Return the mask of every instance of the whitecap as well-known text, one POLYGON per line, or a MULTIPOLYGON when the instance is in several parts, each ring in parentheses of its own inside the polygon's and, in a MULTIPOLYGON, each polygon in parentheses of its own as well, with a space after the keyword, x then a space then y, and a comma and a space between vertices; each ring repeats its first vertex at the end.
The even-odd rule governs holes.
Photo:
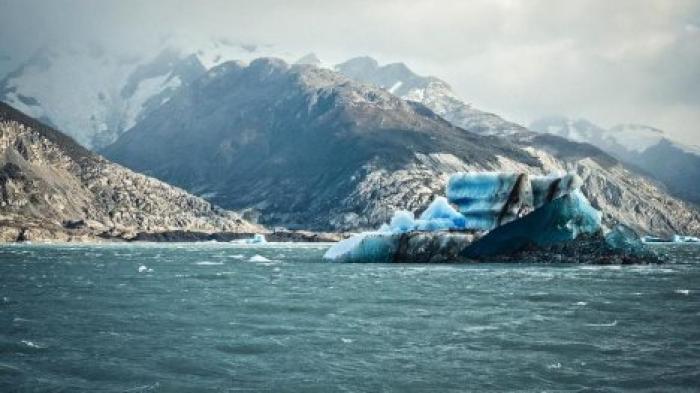
POLYGON ((244 255, 242 254, 233 254, 235 255, 231 255, 228 257, 235 259, 243 259, 244 257, 244 255))
POLYGON ((33 348, 40 349, 47 348, 43 345, 39 344, 32 341, 26 340, 21 340, 22 343, 28 347, 33 348))
POLYGON ((547 366, 548 369, 560 369, 562 367, 561 363, 557 362, 558 363, 554 363, 547 366))
POLYGON ((574 305, 579 306, 585 306, 589 303, 583 301, 579 301, 579 302, 574 303, 574 305))
POLYGON ((271 262, 271 260, 265 257, 258 254, 257 254, 248 259, 251 262, 271 262))
POLYGON ((592 324, 586 324, 586 326, 593 327, 613 327, 617 325, 617 320, 614 320, 614 321, 610 323, 592 324))
POLYGON ((344 343, 352 343, 353 341, 352 339, 346 338, 341 338, 341 341, 344 343))
POLYGON ((194 263, 197 265, 204 266, 214 266, 223 265, 223 262, 204 261, 194 263))
POLYGON ((690 290, 686 289, 678 289, 674 291, 674 292, 678 294, 688 295, 690 294, 690 290))

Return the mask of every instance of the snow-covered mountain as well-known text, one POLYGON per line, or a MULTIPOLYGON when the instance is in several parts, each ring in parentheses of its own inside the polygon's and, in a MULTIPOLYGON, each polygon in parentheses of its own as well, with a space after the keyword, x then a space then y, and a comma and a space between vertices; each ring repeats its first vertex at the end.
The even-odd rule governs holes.
POLYGON ((606 129, 584 119, 573 120, 563 117, 549 117, 534 121, 529 128, 536 131, 561 136, 573 141, 593 144, 624 162, 641 169, 666 186, 671 194, 700 205, 700 148, 682 144, 673 140, 662 130, 648 126, 636 124, 623 124, 606 129))
POLYGON ((91 43, 44 47, 0 81, 0 100, 34 117, 63 130, 85 147, 97 150, 115 141, 119 135, 131 127, 149 112, 168 100, 177 89, 203 75, 207 69, 232 59, 249 61, 260 56, 274 54, 291 60, 296 54, 284 53, 271 46, 259 46, 236 43, 222 39, 192 40, 186 41, 170 39, 164 41, 157 51, 125 52, 108 49, 98 44, 91 43))

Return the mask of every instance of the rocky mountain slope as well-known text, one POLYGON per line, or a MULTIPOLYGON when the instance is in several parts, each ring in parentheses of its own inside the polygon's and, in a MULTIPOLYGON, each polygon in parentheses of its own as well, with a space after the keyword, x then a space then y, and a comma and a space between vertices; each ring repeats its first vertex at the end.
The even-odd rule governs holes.
POLYGON ((561 136, 573 141, 590 143, 600 148, 622 161, 640 169, 664 185, 671 194, 700 205, 700 148, 684 145, 672 140, 661 130, 648 126, 631 124, 619 125, 609 129, 605 129, 584 119, 573 120, 562 117, 551 117, 537 120, 531 124, 531 128, 536 131, 561 136))
MULTIPOLYGON (((424 208, 436 194, 442 193, 447 178, 452 172, 473 170, 522 171, 538 174, 564 169, 576 171, 584 178, 583 190, 595 206, 604 210, 606 223, 625 222, 644 232, 659 233, 700 233, 700 217, 696 211, 679 201, 669 197, 647 180, 628 171, 613 158, 591 145, 577 144, 558 137, 540 135, 491 115, 468 117, 475 127, 457 127, 437 115, 439 99, 417 102, 399 98, 386 89, 358 82, 338 73, 308 65, 289 65, 277 59, 259 59, 247 66, 237 63, 226 63, 212 69, 206 75, 180 91, 169 101, 146 117, 104 152, 107 156, 136 170, 145 172, 201 195, 227 208, 248 210, 248 214, 266 224, 329 230, 352 230, 375 227, 388 220, 394 210, 405 209, 416 211, 424 208), (510 135, 510 140, 485 134, 510 135), (434 112, 425 103, 435 105, 434 112)), ((460 114, 476 111, 463 104, 454 103, 461 106, 460 114)), ((400 94, 400 86, 392 90, 400 94)))
POLYGON ((421 76, 415 73, 402 63, 394 63, 380 66, 376 60, 370 57, 357 57, 335 66, 336 71, 354 80, 372 84, 388 91, 406 100, 420 102, 442 117, 459 127, 484 135, 511 135, 525 130, 525 128, 515 123, 509 122, 497 115, 474 108, 460 99, 447 82, 431 76, 421 76))
POLYGON ((260 227, 248 223, 236 214, 214 207, 208 202, 157 180, 133 172, 86 150, 64 134, 42 124, 7 105, 0 103, 0 241, 27 240, 54 240, 89 239, 99 235, 119 237, 128 237, 139 232, 157 232, 171 230, 250 232, 261 231, 260 227))

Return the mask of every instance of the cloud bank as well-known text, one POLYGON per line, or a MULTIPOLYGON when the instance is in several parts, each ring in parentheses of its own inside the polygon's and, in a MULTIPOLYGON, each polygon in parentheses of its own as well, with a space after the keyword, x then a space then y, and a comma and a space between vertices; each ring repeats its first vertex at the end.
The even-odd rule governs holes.
POLYGON ((326 62, 339 62, 356 55, 371 55, 383 62, 403 61, 420 74, 437 76, 448 81, 463 98, 476 106, 525 124, 540 116, 557 114, 588 118, 605 126, 629 121, 657 126, 685 143, 700 144, 700 2, 687 0, 545 1, 490 0, 486 1, 369 0, 227 1, 210 0, 88 1, 63 0, 45 1, 0 0, 0 71, 8 71, 41 44, 93 40, 121 48, 150 51, 166 35, 225 38, 237 42, 274 45, 297 52, 314 52, 326 62))

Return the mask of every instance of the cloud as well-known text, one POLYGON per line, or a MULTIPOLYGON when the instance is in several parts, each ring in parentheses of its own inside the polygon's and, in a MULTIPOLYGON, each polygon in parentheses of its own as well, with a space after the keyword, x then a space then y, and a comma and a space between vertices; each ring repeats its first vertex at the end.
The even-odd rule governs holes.
POLYGON ((0 47, 15 60, 44 42, 95 39, 123 49, 150 50, 167 33, 190 37, 224 37, 237 42, 272 44, 297 52, 315 51, 325 61, 338 62, 357 55, 373 55, 383 62, 402 61, 420 73, 435 75, 450 82, 461 96, 475 105, 524 123, 542 115, 555 114, 587 117, 606 126, 621 122, 640 122, 663 128, 685 142, 700 144, 700 88, 700 3, 692 0, 545 1, 479 0, 469 1, 389 0, 375 1, 303 0, 291 1, 157 0, 85 1, 69 0, 39 1, 0 0, 0 47))

